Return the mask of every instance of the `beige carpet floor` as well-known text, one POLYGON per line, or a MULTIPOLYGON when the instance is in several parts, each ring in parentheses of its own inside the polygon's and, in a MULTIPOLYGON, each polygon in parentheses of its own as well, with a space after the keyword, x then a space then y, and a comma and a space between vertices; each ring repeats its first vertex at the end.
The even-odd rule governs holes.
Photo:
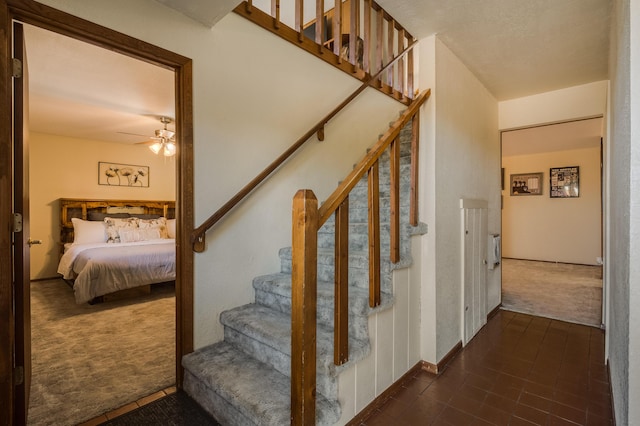
POLYGON ((579 265, 511 259, 503 259, 502 266, 502 305, 504 309, 587 325, 600 326, 601 322, 602 296, 602 266, 579 265))
POLYGON ((76 305, 71 288, 61 280, 31 282, 32 326, 32 381, 28 425, 75 425, 175 384, 175 293, 173 287, 165 284, 153 288, 151 294, 94 305, 76 305))

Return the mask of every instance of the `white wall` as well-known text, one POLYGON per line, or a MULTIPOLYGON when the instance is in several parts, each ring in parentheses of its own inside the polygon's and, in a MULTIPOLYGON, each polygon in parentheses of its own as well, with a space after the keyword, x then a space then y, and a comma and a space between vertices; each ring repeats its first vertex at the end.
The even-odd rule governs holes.
POLYGON ((578 118, 598 117, 603 115, 606 108, 607 81, 600 81, 530 96, 499 102, 499 129, 504 130, 574 120, 578 118))
POLYGON ((43 240, 43 245, 33 245, 31 251, 31 279, 49 278, 58 276, 56 272, 60 251, 60 215, 59 198, 128 199, 139 200, 175 200, 175 161, 152 153, 146 146, 117 144, 97 141, 90 141, 31 132, 29 140, 30 192, 30 224, 31 238, 43 240), (112 187, 98 184, 98 161, 150 166, 149 188, 133 187, 112 187))
MULTIPOLYGON (((421 358, 436 364, 461 340, 461 291, 460 198, 481 199, 488 201, 489 206, 488 233, 500 233, 500 146, 498 130, 498 105, 496 100, 478 80, 439 39, 421 40, 420 55, 420 83, 433 81, 433 109, 425 111, 421 117, 421 146, 420 169, 422 174, 420 184, 421 220, 428 224, 428 234, 423 236, 422 301, 421 321, 422 331, 421 358), (423 64, 430 62, 435 63, 435 72, 427 65, 423 70, 423 64)), ((487 272, 487 313, 500 304, 501 268, 487 272)))
POLYGON ((413 237, 411 242, 412 256, 415 262, 409 268, 393 271, 393 287, 394 303, 392 307, 375 313, 369 317, 369 328, 371 351, 368 357, 353 365, 339 376, 339 400, 341 404, 342 416, 338 424, 346 424, 392 384, 400 378, 421 360, 419 347, 420 337, 420 289, 421 263, 416 260, 422 258, 419 237, 413 237))
POLYGON ((614 4, 611 39, 609 71, 611 80, 609 153, 610 157, 610 191, 607 206, 610 212, 608 249, 609 253, 609 297, 607 333, 608 353, 614 402, 615 417, 618 424, 640 424, 640 408, 637 403, 640 398, 640 368, 637 361, 640 354, 640 273, 640 213, 640 196, 637 189, 640 185, 640 148, 637 143, 640 137, 640 120, 637 115, 640 110, 640 57, 637 52, 640 47, 640 0, 616 0, 614 4))
POLYGON ((601 254, 601 190, 600 167, 600 147, 503 157, 502 164, 505 170, 505 188, 503 192, 502 235, 502 256, 510 258, 595 265, 601 254), (550 198, 549 175, 550 167, 579 166, 580 175, 579 179, 580 191, 578 198, 550 198), (510 196, 509 178, 511 174, 543 172, 543 188, 542 195, 526 196, 510 196))
MULTIPOLYGON (((629 401, 640 402, 640 365, 637 361, 640 357, 640 303, 640 262, 636 261, 640 258, 640 194, 638 190, 640 186, 640 147, 638 143, 640 139, 640 0, 631 0, 629 17, 630 21, 630 112, 630 140, 634 141, 631 145, 631 185, 632 191, 630 195, 630 229, 630 259, 635 260, 630 263, 630 293, 629 304, 630 308, 629 321, 629 357, 631 361, 629 369, 629 401)), ((629 405, 629 424, 640 424, 640 406, 636 403, 629 405)))
MULTIPOLYGON (((88 2, 81 0, 45 0, 46 4, 178 53, 193 59, 194 85, 195 226, 200 224, 313 125, 358 87, 358 81, 233 13, 229 14, 210 29, 152 0, 99 2, 88 2)), ((400 104, 370 88, 325 128, 325 142, 310 141, 295 158, 283 167, 213 230, 207 233, 207 251, 195 256, 195 348, 223 339, 223 330, 219 322, 219 314, 227 309, 251 302, 254 294, 251 282, 255 276, 279 271, 278 249, 291 244, 291 200, 299 188, 312 188, 320 201, 328 195, 401 110, 400 104)))

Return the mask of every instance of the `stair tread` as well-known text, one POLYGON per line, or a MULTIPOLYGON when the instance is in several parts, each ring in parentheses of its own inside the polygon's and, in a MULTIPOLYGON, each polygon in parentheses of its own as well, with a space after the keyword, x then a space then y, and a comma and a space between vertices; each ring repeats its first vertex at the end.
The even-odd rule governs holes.
MULTIPOLYGON (((195 376, 221 397, 234 406, 244 415, 257 424, 273 425, 290 423, 290 379, 266 364, 259 361, 232 345, 224 341, 205 347, 183 357, 183 366, 195 376)), ((340 409, 338 404, 329 402, 321 395, 317 395, 316 415, 318 424, 333 424, 340 418, 340 409)))

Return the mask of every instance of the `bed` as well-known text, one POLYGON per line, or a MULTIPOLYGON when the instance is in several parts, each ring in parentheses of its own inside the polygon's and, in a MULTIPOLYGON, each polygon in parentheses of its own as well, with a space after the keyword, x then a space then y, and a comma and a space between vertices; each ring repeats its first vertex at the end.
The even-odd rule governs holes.
POLYGON ((104 296, 116 294, 133 289, 147 288, 152 284, 174 281, 176 272, 175 249, 175 201, 95 200, 68 199, 60 199, 61 235, 61 255, 57 272, 73 287, 76 303, 94 302, 101 301, 104 296))

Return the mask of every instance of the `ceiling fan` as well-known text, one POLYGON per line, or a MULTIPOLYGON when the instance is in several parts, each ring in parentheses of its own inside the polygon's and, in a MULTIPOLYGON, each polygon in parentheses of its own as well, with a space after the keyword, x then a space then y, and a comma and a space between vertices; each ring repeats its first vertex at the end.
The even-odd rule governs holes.
POLYGON ((155 130, 155 136, 151 136, 151 141, 141 142, 141 144, 150 144, 149 149, 156 154, 163 153, 163 155, 167 157, 175 155, 176 151, 175 132, 167 129, 167 124, 172 122, 171 118, 164 117, 160 117, 160 122, 164 124, 163 129, 159 129, 155 130))

